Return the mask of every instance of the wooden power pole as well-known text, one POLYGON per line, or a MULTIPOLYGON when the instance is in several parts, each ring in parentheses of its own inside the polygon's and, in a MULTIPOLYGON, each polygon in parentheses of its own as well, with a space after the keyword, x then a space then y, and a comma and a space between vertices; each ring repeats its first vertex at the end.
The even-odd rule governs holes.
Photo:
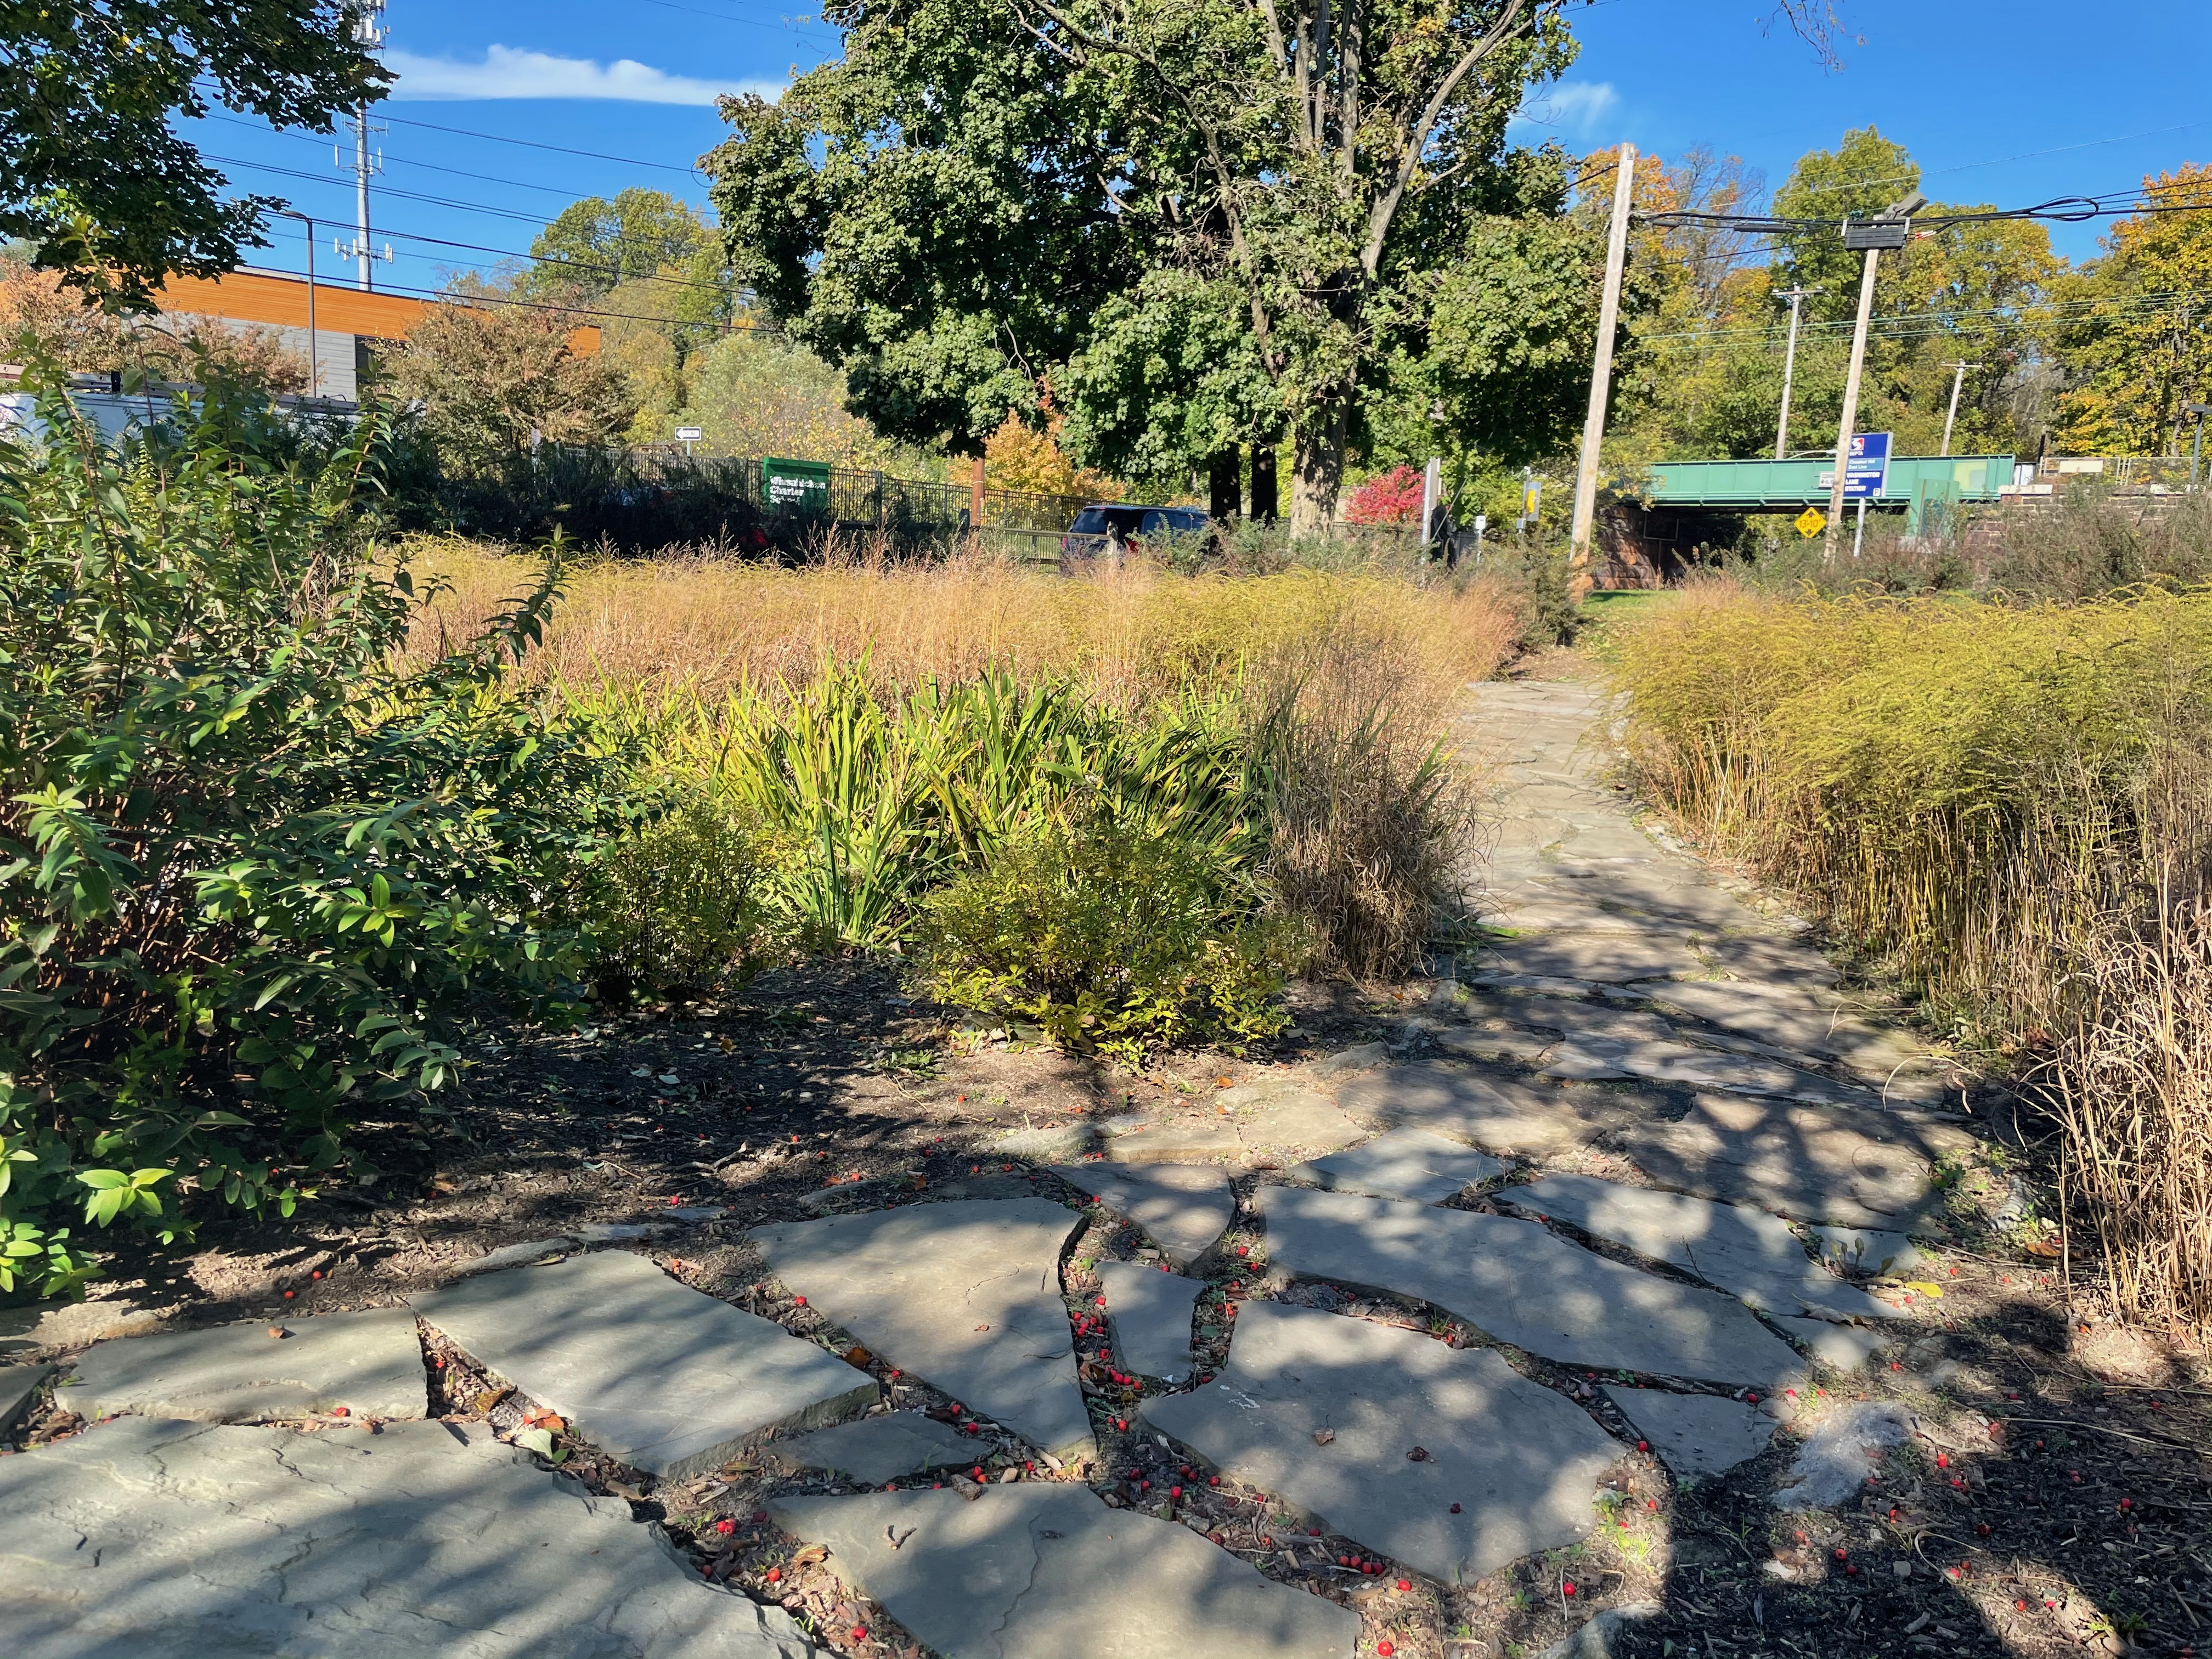
POLYGON ((1625 263, 1637 151, 1632 143, 1620 147, 1613 213, 1589 405, 1577 471, 1572 522, 1570 570, 1571 597, 1578 602, 1594 585, 1589 566, 1601 441, 1606 424, 1609 385, 1625 263))
POLYGON ((1926 204, 1925 197, 1917 192, 1866 222, 1844 222, 1843 236, 1846 250, 1863 250, 1863 277, 1840 420, 1823 556, 1832 564, 1836 555, 1846 496, 1850 461, 1880 252, 1885 249, 1903 249, 1910 235, 1910 215, 1926 204))

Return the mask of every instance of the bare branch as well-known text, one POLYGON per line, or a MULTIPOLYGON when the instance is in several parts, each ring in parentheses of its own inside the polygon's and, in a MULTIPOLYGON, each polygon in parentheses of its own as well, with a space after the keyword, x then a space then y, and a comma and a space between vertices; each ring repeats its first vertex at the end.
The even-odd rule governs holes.
POLYGON ((1838 72, 1844 67, 1841 51, 1845 45, 1865 45, 1864 37, 1853 33, 1848 27, 1844 15, 1850 0, 1779 0, 1762 27, 1769 33, 1778 20, 1783 21, 1811 46, 1826 68, 1838 72))

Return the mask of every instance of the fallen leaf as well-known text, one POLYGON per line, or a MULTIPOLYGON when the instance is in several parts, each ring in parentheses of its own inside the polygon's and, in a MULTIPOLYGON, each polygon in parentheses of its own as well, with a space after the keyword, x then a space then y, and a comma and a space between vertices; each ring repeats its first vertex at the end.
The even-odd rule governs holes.
POLYGON ((829 1553, 828 1547, 818 1544, 805 1547, 793 1558, 791 1565, 795 1568, 814 1565, 826 1559, 829 1553))
POLYGON ((1408 1461, 1418 1462, 1429 1461, 1431 1455, 1423 1448, 1417 1445, 1407 1453, 1408 1461))
POLYGON ((2024 1248, 2031 1255, 2044 1259, 2056 1259, 2063 1255, 2063 1247, 2056 1242, 2046 1240, 2035 1240, 2027 1243, 2024 1248))
POLYGON ((1918 1292, 1923 1296, 1934 1299, 1941 1299, 1944 1294, 1942 1288, 1931 1281, 1905 1281, 1904 1288, 1918 1292))
POLYGON ((872 1364, 874 1357, 865 1346, 856 1346, 846 1352, 842 1356, 848 1363, 858 1368, 865 1369, 872 1364))
POLYGON ((1312 1437, 1314 1443, 1318 1446, 1327 1446, 1332 1443, 1335 1437, 1334 1429, 1323 1428, 1314 1431, 1312 1437))
POLYGON ((488 1414, 514 1393, 511 1386, 484 1389, 476 1395, 471 1402, 472 1409, 480 1414, 488 1414))
POLYGON ((551 1432, 542 1427, 531 1427, 519 1430, 512 1436, 513 1443, 533 1451, 550 1461, 554 1457, 555 1445, 551 1432))

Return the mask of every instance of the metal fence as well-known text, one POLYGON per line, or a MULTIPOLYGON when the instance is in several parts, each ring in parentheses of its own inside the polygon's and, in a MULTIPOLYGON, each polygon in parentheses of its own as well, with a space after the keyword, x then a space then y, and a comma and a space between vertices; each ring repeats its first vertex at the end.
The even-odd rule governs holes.
MULTIPOLYGON (((830 470, 829 518, 846 526, 956 531, 971 527, 972 487, 896 477, 878 471, 832 466, 830 470)), ((641 467, 669 482, 697 477, 711 478, 737 500, 766 514, 770 511, 762 477, 762 459, 686 456, 678 445, 649 445, 630 451, 641 467)), ((1058 534, 1064 532, 1090 498, 986 488, 982 526, 992 529, 1058 534)))

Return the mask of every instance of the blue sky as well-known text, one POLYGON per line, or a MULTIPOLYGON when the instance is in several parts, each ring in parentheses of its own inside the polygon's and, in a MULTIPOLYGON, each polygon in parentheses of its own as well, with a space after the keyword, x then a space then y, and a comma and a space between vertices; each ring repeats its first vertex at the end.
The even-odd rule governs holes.
MULTIPOLYGON (((2121 189, 2183 161, 2212 160, 2212 3, 2168 0, 2104 9, 2040 0, 1850 0, 1864 44, 1850 46, 1842 72, 1828 71, 1785 28, 1761 29, 1762 0, 1601 0, 1573 12, 1583 52, 1561 87, 1536 102, 1521 131, 1584 149, 1626 139, 1670 157, 1697 143, 1741 157, 1779 184, 1797 155, 1870 122, 1911 150, 1936 199, 2020 205, 2057 196, 2121 189)), ((401 76, 396 97, 377 111, 386 168, 377 185, 376 230, 400 257, 376 270, 379 287, 431 290, 452 270, 496 264, 501 251, 525 251, 536 228, 574 198, 649 184, 704 202, 689 165, 722 136, 710 100, 716 90, 752 86, 767 92, 836 51, 836 31, 768 0, 632 0, 617 7, 560 0, 454 5, 391 0, 389 52, 401 76)), ((331 235, 352 221, 351 176, 333 167, 330 141, 228 119, 188 125, 240 187, 277 195, 333 225, 321 232, 317 275, 339 276, 331 235)), ((297 271, 303 263, 299 227, 278 221, 276 245, 253 263, 297 271)), ((2055 226, 2054 242, 2069 258, 2094 255, 2096 227, 2055 226)))

